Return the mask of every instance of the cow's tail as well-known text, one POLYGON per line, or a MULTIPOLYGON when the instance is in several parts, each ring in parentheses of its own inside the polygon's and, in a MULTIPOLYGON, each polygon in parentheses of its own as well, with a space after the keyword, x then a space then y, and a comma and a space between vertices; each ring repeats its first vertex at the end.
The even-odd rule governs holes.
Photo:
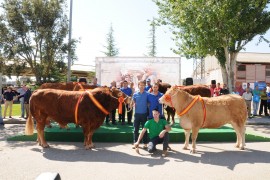
POLYGON ((28 118, 26 122, 25 133, 25 135, 33 135, 34 129, 34 123, 31 113, 30 107, 29 106, 29 111, 28 118))

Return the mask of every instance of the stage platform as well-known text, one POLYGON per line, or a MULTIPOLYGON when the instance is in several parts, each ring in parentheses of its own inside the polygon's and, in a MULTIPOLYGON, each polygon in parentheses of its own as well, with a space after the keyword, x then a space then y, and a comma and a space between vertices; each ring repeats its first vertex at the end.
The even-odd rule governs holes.
MULTIPOLYGON (((108 124, 108 125, 104 123, 99 129, 97 129, 93 136, 93 142, 116 142, 131 143, 133 138, 133 126, 129 125, 114 125, 108 124)), ((45 137, 47 141, 77 142, 83 142, 83 134, 81 128, 76 128, 74 124, 67 124, 71 129, 60 129, 56 123, 52 123, 53 128, 45 128, 45 137)), ((236 142, 236 135, 234 129, 228 126, 224 126, 217 129, 200 129, 197 141, 214 142, 236 142)), ((170 142, 184 142, 184 131, 179 125, 178 120, 172 128, 172 130, 170 133, 170 142)), ((246 132, 246 142, 270 142, 270 138, 261 136, 246 132)), ((32 136, 28 136, 21 134, 8 138, 8 141, 36 141, 37 135, 36 131, 32 136)))

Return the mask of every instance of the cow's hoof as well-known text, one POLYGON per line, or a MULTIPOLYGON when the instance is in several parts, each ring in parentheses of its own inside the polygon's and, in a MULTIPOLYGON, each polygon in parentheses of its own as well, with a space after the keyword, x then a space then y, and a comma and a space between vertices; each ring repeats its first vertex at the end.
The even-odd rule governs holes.
POLYGON ((191 152, 189 153, 195 154, 197 152, 195 151, 197 150, 193 149, 189 151, 191 152))
POLYGON ((235 148, 239 148, 240 146, 241 145, 237 144, 236 143, 235 148))
POLYGON ((92 149, 90 145, 86 145, 85 148, 87 150, 91 150, 92 149))
POLYGON ((47 143, 46 145, 42 145, 43 148, 49 148, 50 147, 47 143))
POLYGON ((135 150, 137 154, 140 154, 138 146, 136 149, 135 147, 135 150))
POLYGON ((187 147, 183 147, 183 150, 189 150, 189 148, 187 147))
POLYGON ((243 146, 238 149, 242 150, 245 150, 244 146, 243 146))

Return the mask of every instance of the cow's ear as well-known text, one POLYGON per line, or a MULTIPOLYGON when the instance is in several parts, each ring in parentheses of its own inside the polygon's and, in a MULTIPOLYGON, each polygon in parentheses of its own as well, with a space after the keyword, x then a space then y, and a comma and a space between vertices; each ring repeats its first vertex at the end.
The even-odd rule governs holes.
POLYGON ((118 93, 118 97, 120 97, 124 95, 122 94, 124 93, 120 92, 118 93))

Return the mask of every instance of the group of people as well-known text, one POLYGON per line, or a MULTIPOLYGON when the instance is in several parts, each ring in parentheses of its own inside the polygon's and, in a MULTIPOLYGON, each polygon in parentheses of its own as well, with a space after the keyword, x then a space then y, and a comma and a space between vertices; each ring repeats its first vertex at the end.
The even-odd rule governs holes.
MULTIPOLYGON (((248 117, 251 118, 258 115, 260 116, 264 113, 265 116, 269 116, 270 110, 270 89, 268 93, 266 87, 265 87, 261 90, 260 91, 258 85, 256 85, 254 90, 250 87, 250 83, 247 83, 247 87, 244 89, 241 84, 237 86, 236 87, 232 93, 237 94, 241 96, 245 99, 248 111, 248 117), (253 104, 253 112, 250 111, 252 111, 251 107, 252 107, 253 104)), ((230 94, 226 84, 223 85, 223 88, 221 88, 220 83, 217 83, 217 86, 215 86, 211 85, 210 88, 212 96, 214 97, 226 94, 230 94)))
POLYGON ((0 101, 2 105, 2 101, 4 104, 4 113, 2 118, 2 112, 1 105, 0 106, 0 125, 3 126, 4 124, 3 119, 7 118, 6 117, 7 111, 9 108, 9 118, 12 118, 12 110, 13 102, 19 100, 21 108, 21 117, 19 118, 23 118, 27 119, 29 114, 29 100, 31 95, 31 91, 28 85, 22 85, 21 87, 16 90, 16 89, 11 86, 7 87, 6 91, 2 89, 2 94, 0 97, 0 101), (26 113, 26 117, 25 115, 26 113))
MULTIPOLYGON (((135 91, 134 86, 125 80, 122 83, 121 91, 132 98, 132 103, 122 106, 121 114, 119 114, 119 120, 123 126, 125 123, 126 113, 127 115, 127 124, 132 125, 133 108, 134 110, 134 116, 133 129, 134 127, 133 136, 133 148, 137 149, 142 139, 143 148, 148 150, 148 152, 153 153, 156 149, 156 145, 159 143, 163 143, 163 155, 166 155, 168 146, 169 137, 168 133, 171 129, 170 126, 164 117, 163 109, 162 104, 159 103, 158 99, 164 95, 158 91, 159 87, 161 80, 157 83, 151 84, 151 80, 147 79, 146 81, 140 81, 138 84, 138 91, 135 91), (141 126, 142 130, 139 136, 139 130, 141 126), (148 138, 147 128, 149 131, 149 136, 148 138)), ((109 124, 109 117, 112 121, 112 124, 116 124, 115 115, 117 110, 113 110, 106 118, 106 123, 109 124)), ((114 80, 111 84, 111 88, 116 88, 116 84, 114 80)), ((118 108, 118 113, 120 112, 118 108)))
POLYGON ((261 116, 263 112, 265 116, 269 116, 270 108, 270 91, 268 92, 267 93, 267 88, 265 87, 261 90, 260 91, 258 85, 256 85, 254 90, 250 87, 250 83, 248 83, 246 88, 245 91, 242 96, 245 100, 247 105, 248 110, 248 114, 249 118, 252 118, 254 116, 260 115, 258 116, 261 116), (253 105, 253 113, 251 113, 251 102, 253 105), (259 114, 258 114, 258 110, 259 110, 259 114))

